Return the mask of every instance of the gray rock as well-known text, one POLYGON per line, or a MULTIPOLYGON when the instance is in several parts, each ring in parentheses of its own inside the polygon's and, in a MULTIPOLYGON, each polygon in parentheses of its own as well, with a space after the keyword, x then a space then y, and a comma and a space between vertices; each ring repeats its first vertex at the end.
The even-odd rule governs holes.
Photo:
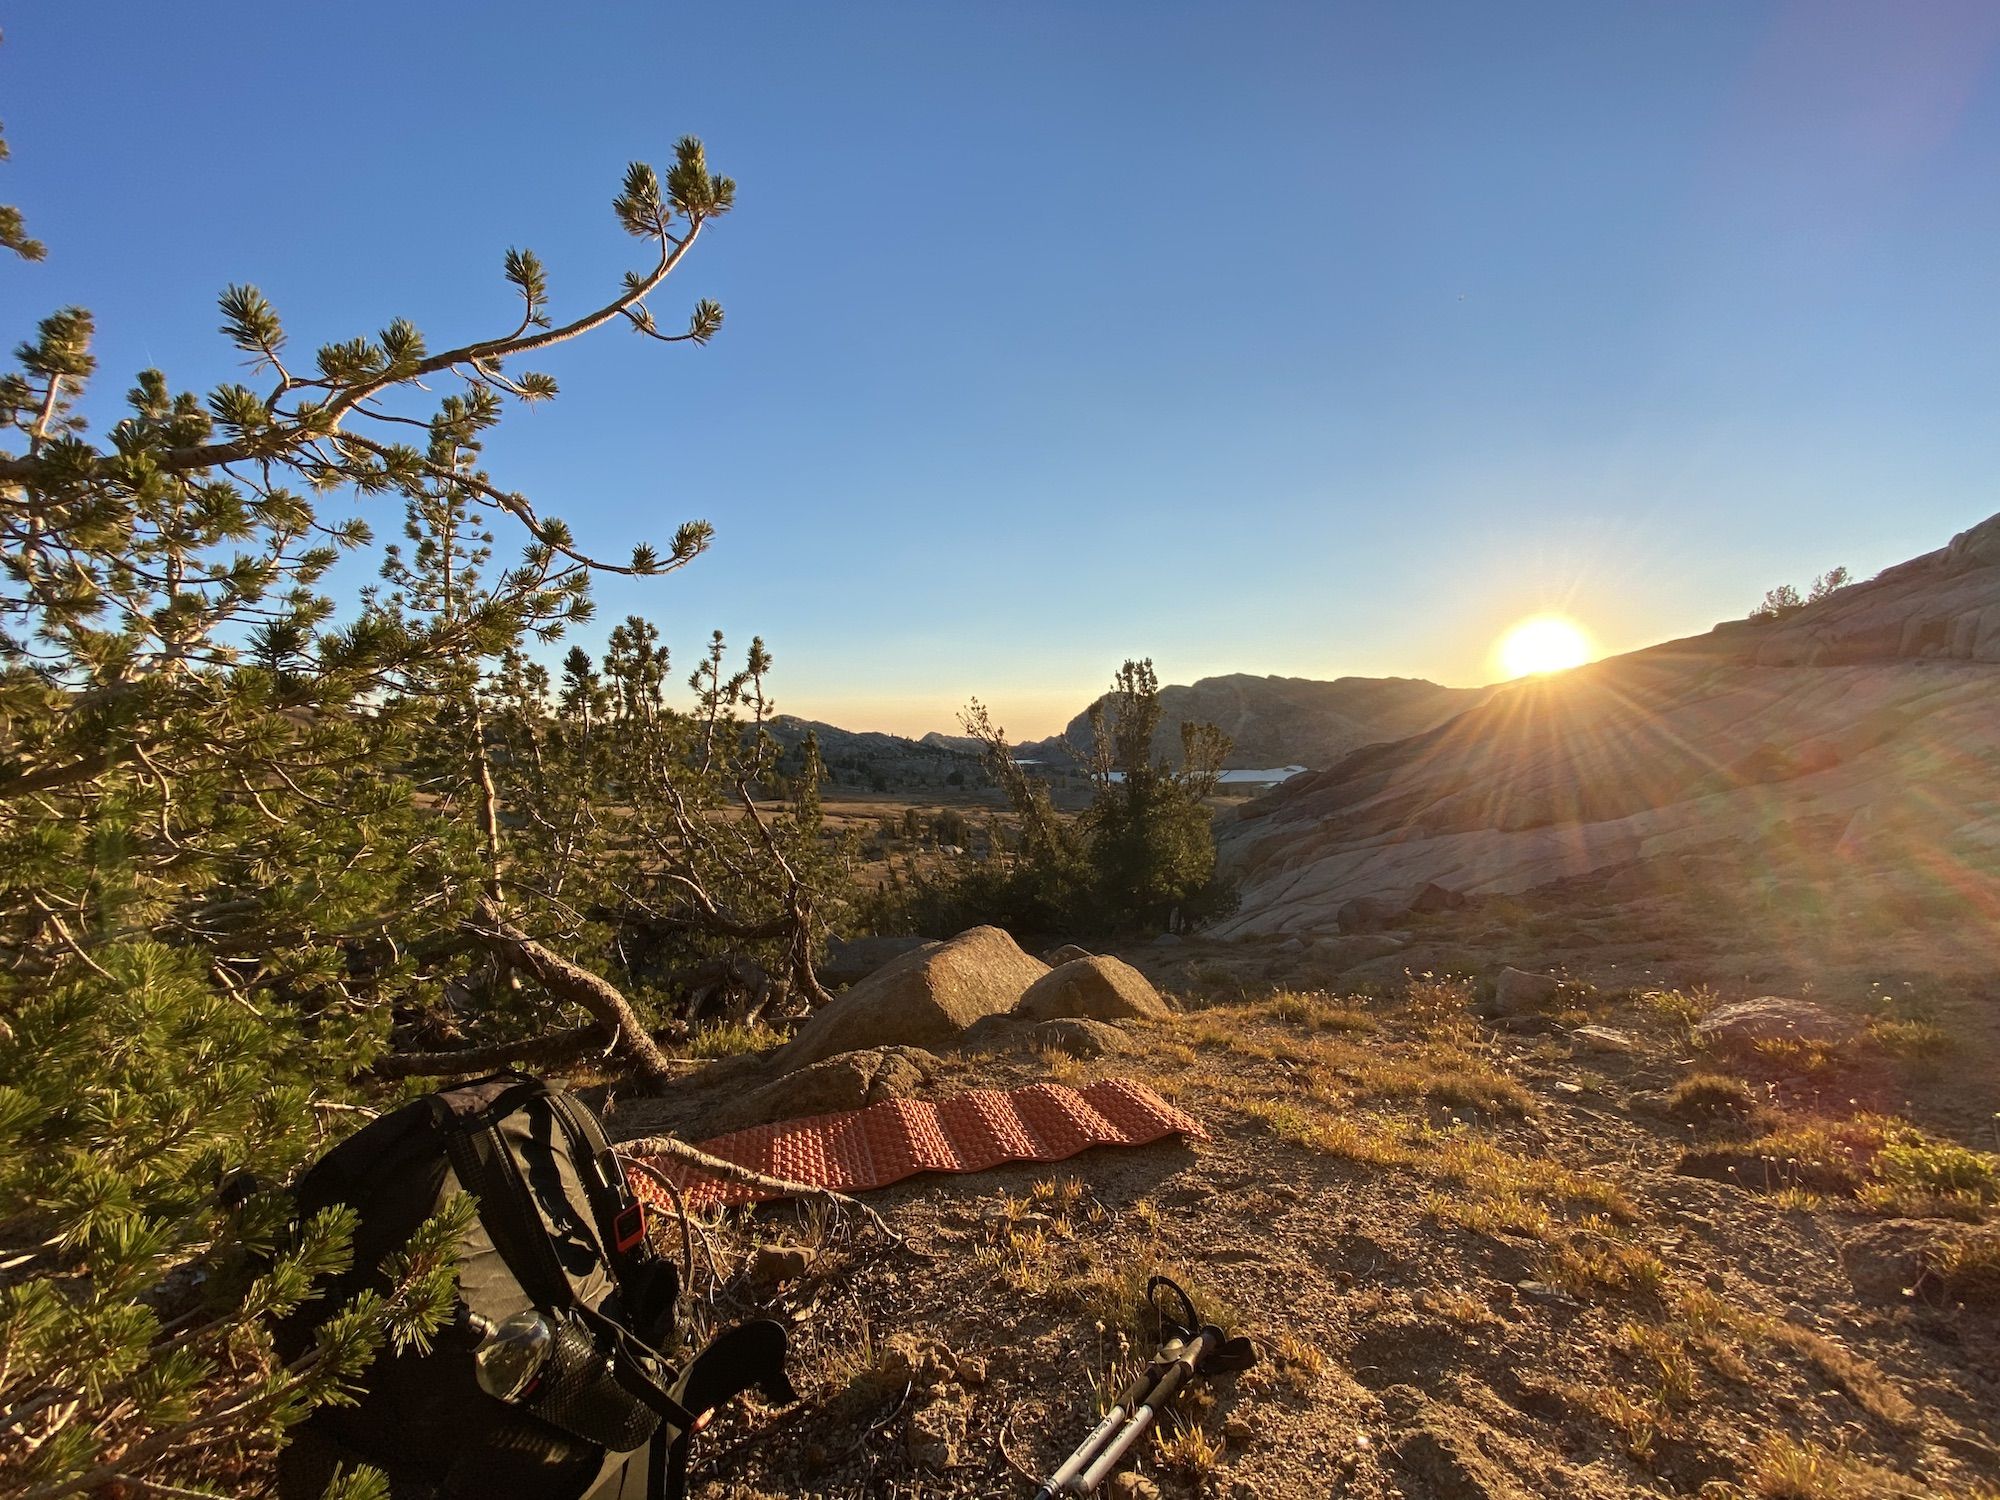
POLYGON ((1336 921, 1339 931, 1344 934, 1353 934, 1374 932, 1393 925, 1408 913, 1408 906, 1392 898, 1376 896, 1360 896, 1343 903, 1337 910, 1336 921))
POLYGON ((1507 1017, 1531 1014, 1541 1011, 1554 1002, 1559 992, 1559 982, 1554 976, 1527 972, 1511 967, 1504 967, 1496 978, 1490 1003, 1486 1008, 1487 1014, 1507 1017))
POLYGON ((1704 1046, 1746 1046, 1762 1041, 1785 1039, 1837 1042, 1849 1039, 1857 1032, 1854 1023, 1811 1001, 1768 995, 1717 1006, 1695 1028, 1695 1039, 1704 1046))
POLYGON ((1079 1058, 1094 1058, 1109 1054, 1123 1054, 1135 1050, 1135 1042, 1116 1026, 1102 1021, 1079 1018, 1061 1018, 1038 1023, 1033 1030, 1033 1040, 1037 1046, 1066 1053, 1079 1058))
POLYGON ((1035 1023, 1027 1018, 1010 1013, 983 1017, 965 1029, 953 1043, 960 1052, 1003 1052, 1024 1051, 1034 1044, 1035 1023))
POLYGON ((1103 1020, 1163 1017, 1169 1013, 1166 1004, 1143 974, 1125 962, 1108 956, 1094 956, 1070 961, 1035 981, 1021 997, 1015 1010, 1018 1015, 1036 1020, 1076 1017, 1103 1020))
POLYGON ((1043 954, 1044 961, 1052 967, 1058 967, 1074 960, 1093 956, 1090 950, 1076 944, 1065 944, 1043 954))
POLYGON ((1032 984, 1050 972, 1046 966, 1020 950, 1006 931, 978 926, 943 943, 911 951, 866 978, 812 1016, 777 1055, 777 1067, 788 1072, 841 1052, 894 1044, 935 1045, 953 1041, 964 1028, 984 1016, 1011 1010, 1032 984))
POLYGON ((1633 1054, 1640 1050, 1640 1043, 1631 1033, 1612 1027, 1596 1025, 1586 1025, 1569 1032, 1572 1039, 1593 1051, 1614 1054, 1633 1054))

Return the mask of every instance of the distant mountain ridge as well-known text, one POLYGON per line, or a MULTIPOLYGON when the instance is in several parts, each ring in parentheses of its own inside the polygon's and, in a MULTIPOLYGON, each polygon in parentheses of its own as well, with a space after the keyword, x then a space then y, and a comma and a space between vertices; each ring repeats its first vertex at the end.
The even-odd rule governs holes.
MULTIPOLYGON (((1233 739, 1229 766, 1258 768, 1295 765, 1324 769, 1365 745, 1405 738, 1429 729, 1486 700, 1493 688, 1450 688, 1422 679, 1349 676, 1331 680, 1237 673, 1200 679, 1190 685, 1170 685, 1161 690, 1163 717, 1154 752, 1178 762, 1183 722, 1213 722, 1233 739)), ((1075 716, 1062 734, 1017 747, 1024 758, 1068 760, 1068 745, 1085 746, 1089 739, 1089 709, 1075 716)))

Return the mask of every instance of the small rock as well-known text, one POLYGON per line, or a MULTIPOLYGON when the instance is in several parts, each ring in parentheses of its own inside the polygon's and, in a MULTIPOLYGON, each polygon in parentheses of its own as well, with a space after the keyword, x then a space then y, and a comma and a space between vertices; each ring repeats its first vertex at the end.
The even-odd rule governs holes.
POLYGON ((1322 938, 1311 945, 1311 958, 1336 972, 1400 952, 1407 945, 1405 939, 1388 933, 1360 933, 1334 938, 1322 938))
POLYGON ((759 1285, 775 1287, 800 1279, 811 1269, 812 1253, 807 1247, 777 1244, 760 1246, 753 1261, 752 1278, 759 1285))
POLYGON ((1559 990, 1559 982, 1554 976, 1531 973, 1510 967, 1503 967, 1495 981, 1488 1013, 1500 1016, 1516 1016, 1540 1011, 1554 1002, 1559 990))
POLYGON ((910 1416, 907 1444, 910 1458, 914 1463, 938 1470, 951 1468, 958 1463, 966 1426, 965 1403, 961 1402, 939 1402, 917 1407, 910 1416))
POLYGON ((1223 1435, 1230 1448, 1240 1449, 1247 1448, 1254 1442, 1255 1428, 1248 1419, 1240 1415, 1233 1415, 1226 1420, 1223 1429, 1223 1435))
POLYGON ((707 1129, 719 1135, 778 1120, 843 1111, 911 1095, 934 1075, 940 1065, 935 1055, 915 1047, 892 1046, 841 1053, 725 1100, 706 1121, 707 1129))
POLYGON ((1060 1051, 1079 1058, 1093 1058, 1111 1054, 1129 1053, 1135 1049, 1135 1043, 1118 1027, 1102 1021, 1074 1018, 1062 1018, 1043 1022, 1035 1026, 1033 1033, 1035 1044, 1046 1049, 1060 1051))
POLYGON ((1639 1051, 1639 1043, 1633 1035, 1620 1029, 1598 1025, 1586 1025, 1575 1029, 1570 1034, 1572 1039, 1597 1052, 1629 1055, 1639 1051))
POLYGON ((1091 951, 1077 944, 1066 944, 1049 951, 1043 955, 1043 961, 1054 968, 1075 960, 1094 956, 1091 951))
POLYGON ((1161 1500, 1161 1492, 1158 1485, 1148 1477, 1129 1471, 1124 1471, 1113 1476, 1109 1485, 1109 1494, 1116 1500, 1161 1500))
POLYGON ((1538 1281, 1524 1280, 1516 1283, 1516 1290, 1522 1295, 1535 1300, 1571 1307, 1579 1307, 1583 1304, 1562 1289, 1538 1281))
POLYGON ((1557 1091, 1569 1095, 1581 1095, 1586 1092, 1582 1085, 1568 1080, 1559 1080, 1553 1083, 1553 1088, 1557 1091))
POLYGON ((968 1387, 981 1387, 985 1385, 988 1375, 988 1364, 984 1358, 976 1355, 961 1355, 956 1362, 956 1372, 960 1383, 968 1387))

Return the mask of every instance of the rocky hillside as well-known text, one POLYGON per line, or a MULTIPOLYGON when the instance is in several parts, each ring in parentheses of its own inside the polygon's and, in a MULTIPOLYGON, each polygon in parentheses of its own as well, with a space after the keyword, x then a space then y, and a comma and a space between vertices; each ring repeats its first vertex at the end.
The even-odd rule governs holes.
MULTIPOLYGON (((1214 722, 1230 735, 1234 745, 1229 764, 1242 767, 1329 766, 1360 747, 1421 732, 1484 700, 1490 688, 1452 689, 1423 679, 1347 677, 1329 681, 1238 673, 1201 679, 1193 684, 1162 688, 1163 722, 1156 740, 1156 752, 1178 760, 1182 722, 1214 722)), ((1024 756, 1065 757, 1065 744, 1088 744, 1089 710, 1071 720, 1063 735, 1021 747, 1024 756)))
POLYGON ((1242 908, 1218 936, 1335 930, 1354 898, 1399 899, 1430 885, 1429 899, 1537 891, 1567 880, 1636 899, 1667 890, 1710 898, 1736 893, 1899 922, 1933 914, 1990 926, 2000 911, 2000 515, 1933 551, 1776 622, 1741 621, 1564 674, 1507 685, 1450 721, 1395 742, 1368 746, 1251 804, 1220 830, 1223 856, 1242 881, 1242 908))

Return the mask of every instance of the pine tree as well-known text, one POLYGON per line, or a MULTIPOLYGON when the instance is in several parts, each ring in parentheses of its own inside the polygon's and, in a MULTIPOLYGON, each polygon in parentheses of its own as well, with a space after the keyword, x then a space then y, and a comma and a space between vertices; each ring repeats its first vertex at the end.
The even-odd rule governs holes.
MULTIPOLYGON (((553 398, 556 383, 516 362, 620 320, 646 338, 701 345, 720 329, 721 309, 699 301, 683 333, 663 334, 647 304, 735 195, 690 137, 664 174, 633 164, 613 210, 647 255, 612 297, 559 322, 544 269, 529 251, 504 258, 517 314, 493 334, 437 349, 407 320, 296 358, 275 308, 251 286, 224 291, 223 327, 250 375, 199 396, 142 371, 109 432, 93 437, 84 403, 94 371, 91 315, 73 307, 46 316, 0 381, 0 1023, 0 1470, 10 1494, 242 1492, 287 1426, 349 1383, 384 1343, 422 1341, 450 1308, 461 1201, 392 1260, 392 1294, 341 1308, 306 1357, 280 1364, 263 1326, 346 1260, 350 1225, 328 1214, 287 1238, 280 1188, 301 1162, 368 1112, 410 1049, 443 1041, 424 1026, 495 1029, 484 1013, 441 1017, 437 997, 481 970, 505 969, 521 1007, 556 1022, 580 1015, 648 1070, 659 1056, 633 1005, 589 967, 550 950, 520 924, 508 878, 541 888, 577 856, 563 834, 508 849, 492 711, 545 693, 522 647, 583 617, 591 573, 663 574, 691 562, 711 541, 700 521, 616 564, 581 552, 568 529, 477 467, 482 438, 513 405, 553 398), (364 511, 399 499, 408 529, 380 590, 347 617, 325 586, 335 560, 370 542, 364 511), (489 549, 518 537, 521 561, 493 575, 489 549)), ((0 242, 20 256, 40 254, 12 209, 0 213, 0 242)))
POLYGON ((1231 741, 1215 724, 1184 723, 1180 770, 1154 755, 1153 742, 1163 715, 1156 673, 1148 660, 1124 662, 1108 694, 1090 710, 1090 743, 1071 749, 1093 784, 1092 802, 1078 817, 1065 816, 1056 806, 1050 785, 1018 762, 1004 732, 976 699, 961 717, 964 732, 982 745, 984 765, 1013 810, 1017 830, 1010 839, 997 825, 988 837, 988 856, 933 879, 913 862, 904 871, 891 864, 889 889, 877 897, 870 915, 877 926, 902 927, 942 936, 984 921, 1040 938, 1181 930, 1231 909, 1235 895, 1218 873, 1210 816, 1204 800, 1214 792, 1231 741))

